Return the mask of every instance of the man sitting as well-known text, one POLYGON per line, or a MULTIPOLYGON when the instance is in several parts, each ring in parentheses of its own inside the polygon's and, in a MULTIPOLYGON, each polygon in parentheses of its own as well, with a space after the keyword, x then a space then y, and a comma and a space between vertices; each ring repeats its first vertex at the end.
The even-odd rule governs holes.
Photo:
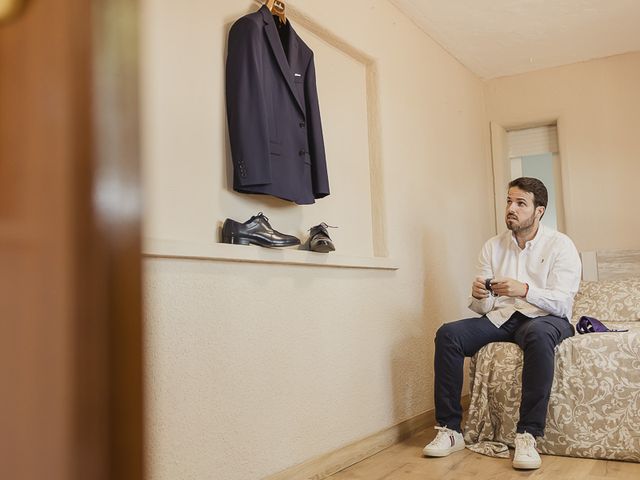
POLYGON ((515 342, 522 348, 524 355, 520 417, 517 425, 513 466, 519 469, 535 469, 540 467, 541 459, 535 448, 535 437, 543 437, 550 394, 553 379, 555 347, 575 332, 570 322, 573 299, 578 290, 581 276, 581 261, 573 242, 565 235, 540 224, 548 199, 547 188, 536 178, 521 177, 510 182, 507 196, 505 218, 508 231, 487 241, 480 252, 478 274, 473 284, 469 308, 482 316, 444 324, 437 332, 435 342, 435 406, 438 435, 423 450, 425 456, 442 457, 465 447, 461 429, 462 409, 460 402, 463 379, 464 358, 473 356, 483 346, 492 342, 515 342))

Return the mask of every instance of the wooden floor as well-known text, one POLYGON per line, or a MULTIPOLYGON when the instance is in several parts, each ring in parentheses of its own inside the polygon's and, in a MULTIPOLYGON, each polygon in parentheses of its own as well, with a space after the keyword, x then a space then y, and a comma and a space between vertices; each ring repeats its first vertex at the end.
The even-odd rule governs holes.
MULTIPOLYGON (((329 480, 419 480, 437 479, 468 480, 502 480, 526 478, 553 480, 640 480, 640 464, 624 462, 563 457, 542 455, 542 466, 539 470, 525 471, 517 471, 512 468, 510 459, 497 459, 475 453, 467 449, 455 453, 445 458, 426 458, 422 456, 422 448, 435 437, 435 429, 428 429, 330 477, 329 480)), ((513 457, 513 449, 509 452, 513 457)))

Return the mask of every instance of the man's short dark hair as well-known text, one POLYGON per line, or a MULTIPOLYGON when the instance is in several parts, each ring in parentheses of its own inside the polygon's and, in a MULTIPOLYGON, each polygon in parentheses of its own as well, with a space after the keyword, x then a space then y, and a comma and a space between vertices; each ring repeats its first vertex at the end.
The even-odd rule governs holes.
POLYGON ((542 206, 546 209, 548 201, 548 192, 543 182, 536 178, 528 177, 520 177, 509 182, 509 188, 515 187, 526 192, 532 193, 534 198, 534 207, 542 206))

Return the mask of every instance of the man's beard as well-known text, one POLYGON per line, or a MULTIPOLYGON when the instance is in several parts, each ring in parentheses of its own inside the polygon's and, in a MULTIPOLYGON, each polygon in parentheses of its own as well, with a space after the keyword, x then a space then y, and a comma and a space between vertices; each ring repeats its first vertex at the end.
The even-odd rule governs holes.
MULTIPOLYGON (((518 224, 512 223, 514 224, 509 224, 509 216, 507 216, 506 223, 507 228, 514 233, 519 233, 525 231, 529 229, 533 226, 535 218, 535 211, 529 218, 522 221, 518 224)), ((516 221, 518 220, 514 219, 516 221)))

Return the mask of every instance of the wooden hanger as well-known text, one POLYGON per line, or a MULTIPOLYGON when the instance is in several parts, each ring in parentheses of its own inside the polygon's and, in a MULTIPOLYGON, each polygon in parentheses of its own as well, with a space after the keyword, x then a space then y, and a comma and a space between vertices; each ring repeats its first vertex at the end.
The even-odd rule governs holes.
POLYGON ((277 16, 282 24, 286 24, 286 6, 284 0, 267 0, 265 4, 272 14, 277 16))

